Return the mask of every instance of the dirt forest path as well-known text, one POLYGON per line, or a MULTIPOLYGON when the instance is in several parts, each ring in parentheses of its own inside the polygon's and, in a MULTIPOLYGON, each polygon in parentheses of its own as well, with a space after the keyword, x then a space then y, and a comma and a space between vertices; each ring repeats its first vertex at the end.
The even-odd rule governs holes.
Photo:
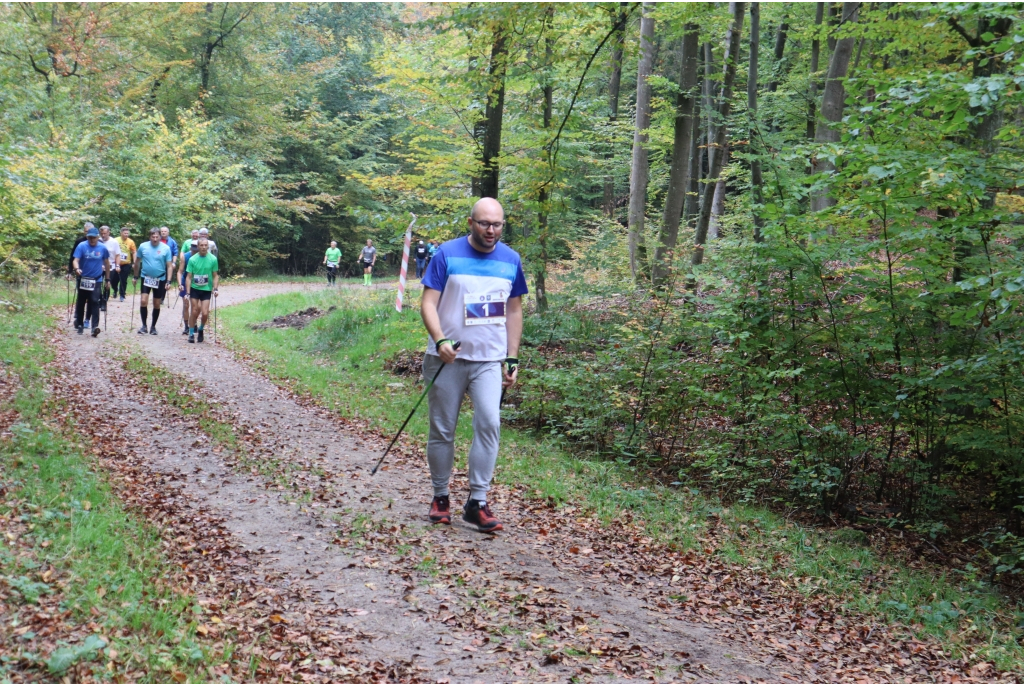
MULTIPOLYGON (((181 310, 164 310, 157 335, 137 335, 138 318, 129 301, 110 303, 109 327, 97 340, 68 331, 56 340, 63 365, 110 369, 115 358, 125 373, 105 374, 88 387, 71 386, 86 417, 123 436, 107 464, 127 470, 125 493, 137 482, 158 483, 155 497, 166 520, 206 522, 206 537, 217 539, 223 564, 191 575, 191 588, 219 617, 211 632, 273 627, 269 645, 254 638, 249 648, 258 676, 291 680, 554 681, 754 681, 882 679, 945 680, 954 671, 932 648, 837 615, 826 615, 752 573, 702 557, 661 548, 626 521, 605 529, 570 508, 557 511, 499 483, 492 500, 507 529, 497 536, 483 536, 456 517, 452 527, 431 526, 425 516, 431 497, 425 459, 408 445, 386 469, 370 479, 370 468, 385 445, 383 438, 280 388, 220 344, 189 345, 176 324, 181 310), (208 418, 238 437, 235 449, 214 441, 195 416, 181 412, 123 360, 140 359, 209 410, 208 418), (113 413, 83 399, 90 392, 112 399, 121 410, 113 413)), ((323 287, 309 284, 225 285, 218 308, 277 293, 323 287)), ((182 569, 206 552, 202 537, 190 547, 165 540, 182 569)), ((453 508, 462 506, 465 476, 453 484, 453 508)))

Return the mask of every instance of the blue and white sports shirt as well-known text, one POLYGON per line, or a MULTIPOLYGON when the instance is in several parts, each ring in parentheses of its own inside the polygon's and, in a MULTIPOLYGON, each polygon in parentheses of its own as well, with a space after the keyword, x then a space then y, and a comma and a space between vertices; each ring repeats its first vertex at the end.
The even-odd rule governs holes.
MULTIPOLYGON (((441 292, 438 305, 438 312, 444 337, 462 342, 457 357, 470 361, 503 361, 507 356, 506 305, 508 299, 520 297, 528 292, 519 254, 499 241, 491 253, 483 253, 473 248, 467 236, 443 243, 433 257, 422 280, 424 286, 441 292)), ((427 354, 437 355, 435 340, 429 338, 427 354)))

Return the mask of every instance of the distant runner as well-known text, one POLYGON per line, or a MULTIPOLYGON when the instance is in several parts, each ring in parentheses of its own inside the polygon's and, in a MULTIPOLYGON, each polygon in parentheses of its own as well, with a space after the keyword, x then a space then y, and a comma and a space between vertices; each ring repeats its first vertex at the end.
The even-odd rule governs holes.
POLYGON ((364 272, 364 285, 370 286, 372 277, 372 269, 376 261, 376 248, 372 246, 372 239, 367 239, 365 247, 361 249, 359 261, 362 264, 364 272))
POLYGON ((199 233, 198 229, 192 229, 190 238, 184 241, 181 248, 181 253, 183 257, 187 256, 190 250, 192 244, 196 242, 199 237, 199 233))
POLYGON ((140 313, 142 324, 137 333, 156 335, 156 325, 160 312, 160 305, 165 296, 167 286, 173 284, 173 259, 168 245, 161 242, 160 229, 154 228, 150 230, 150 240, 138 247, 134 269, 134 281, 141 275, 143 283, 141 293, 140 313), (153 311, 151 324, 147 329, 148 302, 150 293, 153 293, 153 311))
POLYGON ((473 405, 473 438, 468 457, 470 494, 462 518, 488 534, 502 529, 502 525, 486 502, 497 458, 500 433, 500 399, 502 388, 516 383, 519 363, 517 357, 523 323, 521 298, 528 290, 519 255, 500 241, 505 218, 502 206, 493 198, 482 198, 475 204, 469 219, 470 235, 447 242, 439 248, 424 277, 420 312, 430 338, 423 364, 423 378, 431 379, 443 363, 447 365, 429 391, 429 431, 427 453, 434 493, 428 518, 435 523, 451 523, 449 489, 455 454, 455 432, 462 400, 467 393, 473 405), (452 348, 452 339, 462 342, 458 353, 452 348))
POLYGON ((421 280, 426 267, 426 262, 429 255, 429 249, 424 241, 420 240, 417 244, 414 251, 414 255, 416 262, 416 278, 421 280))
POLYGON ((205 238, 201 237, 198 242, 199 253, 190 257, 187 267, 186 290, 186 297, 190 302, 189 343, 204 342, 204 326, 208 320, 211 297, 217 297, 219 278, 219 265, 217 257, 209 253, 209 241, 205 238), (196 326, 197 318, 199 321, 198 330, 196 326))
POLYGON ((428 250, 427 263, 428 267, 431 260, 432 260, 438 248, 437 240, 430 240, 428 246, 428 250))
MULTIPOLYGON (((75 251, 79 245, 86 241, 89 230, 94 229, 94 224, 88 221, 84 223, 82 233, 77 236, 74 242, 69 256, 67 265, 68 279, 75 277, 76 281, 76 291, 77 289, 79 277, 75 275, 74 256, 75 251)), ((85 328, 89 328, 91 322, 86 320, 85 328)))
POLYGON ((191 303, 187 295, 186 282, 187 274, 186 272, 188 263, 193 255, 198 254, 198 239, 190 242, 189 250, 183 253, 182 267, 179 278, 180 284, 179 297, 182 303, 182 313, 183 329, 182 334, 187 336, 190 332, 190 320, 189 316, 191 303))
POLYGON ((209 231, 206 227, 199 229, 199 238, 207 238, 209 245, 209 253, 219 258, 219 255, 217 243, 213 240, 209 238, 209 231))
POLYGON ((323 262, 326 266, 327 270, 327 280, 329 285, 335 284, 338 267, 342 254, 341 250, 337 248, 337 242, 332 240, 328 249, 326 250, 323 262))
POLYGON ((72 258, 72 268, 78 279, 75 312, 75 327, 79 335, 83 334, 84 328, 83 317, 88 314, 91 324, 93 338, 100 334, 99 321, 101 290, 110 268, 110 255, 106 247, 99 242, 99 232, 93 227, 88 229, 85 242, 80 243, 75 249, 72 258))
POLYGON ((169 229, 166 225, 159 229, 161 242, 165 244, 170 248, 172 259, 172 277, 168 277, 167 284, 170 285, 173 281, 173 274, 177 271, 178 263, 179 248, 177 243, 174 238, 169 235, 169 229))
POLYGON ((112 288, 115 284, 119 284, 119 300, 124 303, 127 285, 137 249, 136 245, 130 237, 130 230, 124 226, 120 232, 120 236, 117 240, 119 252, 119 270, 117 279, 112 277, 112 288))
POLYGON ((112 291, 116 292, 118 284, 120 265, 120 246, 117 240, 111 236, 111 230, 109 226, 104 225, 99 228, 100 238, 99 242, 107 248, 110 262, 109 277, 105 282, 101 297, 101 302, 100 307, 101 311, 106 311, 109 298, 112 291))

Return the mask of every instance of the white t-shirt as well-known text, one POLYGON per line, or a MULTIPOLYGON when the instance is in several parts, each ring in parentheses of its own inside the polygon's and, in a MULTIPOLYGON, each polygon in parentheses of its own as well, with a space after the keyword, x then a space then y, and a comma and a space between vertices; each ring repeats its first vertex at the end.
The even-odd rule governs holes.
MULTIPOLYGON (((501 361, 507 357, 506 305, 509 299, 520 297, 528 292, 519 254, 499 241, 491 253, 479 252, 470 245, 467 236, 444 243, 438 250, 428 266, 422 282, 425 287, 440 291, 437 311, 444 336, 462 342, 457 358, 472 361, 501 361)), ((437 355, 435 342, 429 338, 427 354, 437 355)))
POLYGON ((112 236, 107 241, 100 241, 107 249, 110 255, 110 264, 111 270, 119 267, 121 250, 119 241, 112 236))

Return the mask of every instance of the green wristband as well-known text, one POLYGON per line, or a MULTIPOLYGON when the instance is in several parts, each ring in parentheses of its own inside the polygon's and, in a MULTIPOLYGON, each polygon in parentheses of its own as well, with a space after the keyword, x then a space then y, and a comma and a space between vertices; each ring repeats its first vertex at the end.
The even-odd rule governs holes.
POLYGON ((514 357, 507 357, 505 361, 506 368, 508 374, 512 374, 518 369, 519 365, 519 359, 514 357))
POLYGON ((446 343, 451 345, 452 344, 452 340, 444 338, 435 342, 435 348, 439 350, 442 345, 446 343))

